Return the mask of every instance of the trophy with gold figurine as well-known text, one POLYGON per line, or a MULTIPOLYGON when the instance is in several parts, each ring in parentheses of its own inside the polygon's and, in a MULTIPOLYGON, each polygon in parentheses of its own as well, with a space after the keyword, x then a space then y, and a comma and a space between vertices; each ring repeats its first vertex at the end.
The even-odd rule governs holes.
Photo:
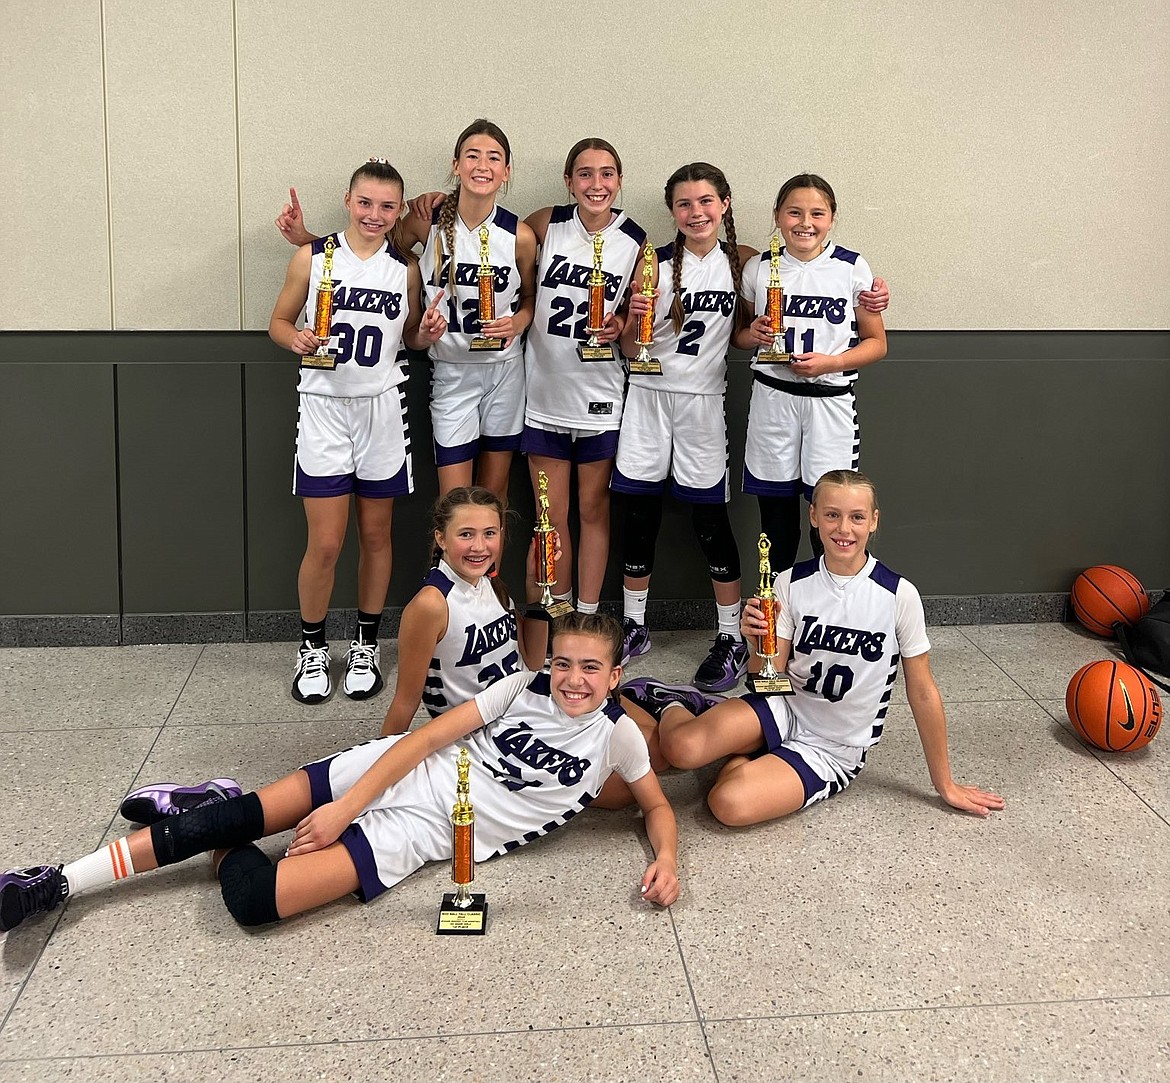
MULTIPOLYGON (((480 266, 478 274, 479 309, 479 320, 481 327, 496 320, 494 284, 495 273, 490 260, 489 247, 489 233, 486 225, 481 225, 479 230, 480 252, 480 266)), ((474 351, 498 351, 503 349, 503 338, 487 336, 481 334, 471 340, 470 349, 474 351)))
POLYGON ((766 534, 761 533, 758 543, 760 581, 758 591, 758 596, 766 625, 766 631, 760 638, 758 652, 764 660, 763 667, 758 674, 748 676, 747 684, 754 693, 765 695, 794 695, 790 679, 776 670, 773 660, 777 653, 777 601, 773 589, 769 554, 771 546, 766 534))
POLYGON ((536 585, 542 588, 540 604, 550 620, 563 616, 573 610, 572 604, 564 600, 558 601, 553 598, 550 588, 557 583, 555 572, 557 538, 549 517, 548 478, 544 470, 538 470, 539 513, 535 530, 537 571, 536 585))
POLYGON ((783 322, 783 292, 780 271, 780 237, 774 234, 771 240, 770 251, 770 268, 766 299, 766 313, 773 338, 773 342, 758 353, 758 361, 777 364, 790 364, 793 356, 784 347, 786 332, 783 322))
POLYGON ((453 838, 452 878, 457 890, 443 894, 436 932, 440 934, 465 934, 482 935, 486 928, 487 903, 485 893, 471 893, 470 886, 474 879, 474 831, 475 813, 470 801, 469 784, 470 757, 466 748, 462 748, 457 759, 457 781, 456 798, 451 815, 453 838))
POLYGON ((643 252, 643 263, 641 295, 649 299, 649 307, 640 317, 636 342, 639 347, 638 355, 629 362, 629 374, 646 375, 662 375, 661 363, 649 353, 648 347, 653 344, 654 308, 653 266, 654 254, 653 246, 647 240, 643 252))
POLYGON ((322 341, 316 351, 302 356, 300 367, 307 368, 333 370, 336 366, 336 357, 329 349, 329 344, 333 305, 333 287, 332 272, 333 256, 336 246, 333 235, 326 237, 324 245, 324 262, 321 280, 318 285, 314 309, 313 332, 322 341))
POLYGON ((586 342, 578 345, 579 358, 584 362, 613 360, 614 355, 612 345, 601 343, 597 337, 604 328, 605 280, 602 268, 602 259, 603 237, 599 230, 593 237, 593 267, 589 281, 589 295, 588 324, 585 329, 590 337, 586 342))

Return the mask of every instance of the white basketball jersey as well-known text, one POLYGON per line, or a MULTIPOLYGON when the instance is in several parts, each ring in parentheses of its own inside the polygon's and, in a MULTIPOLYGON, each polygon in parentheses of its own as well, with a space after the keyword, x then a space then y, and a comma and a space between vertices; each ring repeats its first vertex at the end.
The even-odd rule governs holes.
MULTIPOLYGON (((831 355, 840 354, 859 343, 855 314, 859 293, 872 287, 873 275, 865 259, 857 253, 831 243, 813 260, 804 262, 791 257, 783 247, 780 252, 780 269, 784 298, 785 350, 797 354, 816 352, 831 355)), ((757 316, 766 312, 767 288, 770 275, 770 252, 762 252, 747 262, 742 281, 743 294, 757 316)), ((778 380, 843 385, 856 381, 857 371, 827 373, 813 378, 796 376, 786 366, 753 361, 752 368, 778 380)))
POLYGON ((486 575, 474 586, 455 573, 445 561, 440 560, 439 565, 431 569, 423 584, 433 586, 444 594, 448 607, 447 629, 443 637, 436 645, 425 682, 422 703, 432 717, 467 701, 503 676, 525 670, 525 665, 519 653, 515 612, 503 609, 486 575))
MULTIPOLYGON (((437 225, 440 209, 436 207, 420 266, 424 285, 425 303, 428 307, 442 287, 448 323, 447 332, 428 349, 432 359, 450 362, 487 364, 522 357, 521 336, 517 336, 504 351, 472 351, 469 343, 480 334, 479 301, 480 241, 478 226, 470 231, 459 215, 455 216, 455 263, 454 288, 449 284, 451 263, 444 238, 440 237, 437 225), (443 248, 442 268, 437 284, 434 275, 436 245, 443 248)), ((502 318, 518 309, 521 284, 516 259, 517 216, 497 205, 487 219, 489 255, 494 273, 495 318, 502 318)))
MULTIPOLYGON (((343 233, 332 234, 335 247, 332 266, 333 300, 330 347, 336 354, 336 367, 332 370, 301 368, 297 391, 335 397, 375 397, 406 380, 405 366, 400 358, 401 341, 409 306, 407 292, 407 260, 393 249, 388 241, 365 261, 353 253, 343 233)), ((312 254, 305 314, 306 325, 312 327, 318 286, 324 272, 325 237, 312 242, 312 254)))
POLYGON ((823 558, 801 562, 777 575, 775 587, 780 606, 776 629, 779 638, 792 640, 792 650, 787 670, 796 693, 791 705, 797 718, 816 734, 844 746, 869 747, 880 739, 901 655, 913 658, 930 650, 921 600, 916 587, 870 556, 860 572, 839 585, 824 568, 823 558))
MULTIPOLYGON (((607 431, 619 428, 626 375, 616 351, 612 360, 582 362, 577 352, 577 345, 588 338, 590 279, 593 267, 593 236, 585 229, 575 205, 554 207, 541 249, 538 271, 534 322, 528 332, 525 352, 527 405, 525 418, 547 425, 607 431)), ((622 211, 603 230, 602 269, 605 276, 605 314, 613 313, 624 299, 645 241, 645 232, 622 211)))
POLYGON ((681 279, 684 320, 681 332, 675 333, 670 314, 674 296, 672 262, 676 242, 657 250, 659 296, 656 302, 653 345, 649 349, 650 354, 661 362, 662 374, 658 376, 630 375, 630 383, 655 390, 710 395, 723 395, 726 383, 726 354, 735 322, 736 294, 725 244, 721 242, 701 259, 684 247, 681 279))
POLYGON ((453 798, 454 765, 460 746, 467 746, 471 756, 470 795, 476 813, 475 858, 480 861, 515 849, 561 826, 589 805, 615 770, 629 783, 647 775, 651 767, 645 741, 635 723, 611 699, 586 717, 572 718, 563 713, 552 698, 548 674, 516 674, 480 693, 475 699, 486 724, 439 755, 449 756, 448 783, 453 798))

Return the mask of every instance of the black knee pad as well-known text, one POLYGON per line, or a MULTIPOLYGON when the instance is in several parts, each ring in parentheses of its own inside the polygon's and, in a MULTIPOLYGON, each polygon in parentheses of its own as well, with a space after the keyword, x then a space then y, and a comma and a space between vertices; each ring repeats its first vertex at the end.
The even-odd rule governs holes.
POLYGON ((211 850, 235 847, 262 837, 264 828, 263 808, 257 793, 251 792, 239 797, 201 807, 178 815, 170 816, 150 827, 154 854, 160 866, 172 864, 211 850))
POLYGON ((624 494, 624 545, 623 554, 624 574, 632 578, 641 578, 651 574, 654 566, 654 552, 662 517, 662 496, 624 494))
POLYGON ((803 501, 799 495, 779 497, 758 497, 761 525, 761 531, 767 535, 771 544, 770 562, 773 571, 778 572, 793 566, 800 544, 802 522, 807 522, 807 515, 803 515, 803 501))
POLYGON ((692 523, 697 538, 707 560, 711 577, 715 582, 734 582, 740 579, 741 574, 738 547, 730 525, 726 504, 696 504, 692 506, 692 523))
POLYGON ((225 856, 218 870, 222 897, 229 912, 240 925, 247 927, 272 923, 279 920, 276 903, 276 865, 255 846, 250 844, 234 849, 225 856))

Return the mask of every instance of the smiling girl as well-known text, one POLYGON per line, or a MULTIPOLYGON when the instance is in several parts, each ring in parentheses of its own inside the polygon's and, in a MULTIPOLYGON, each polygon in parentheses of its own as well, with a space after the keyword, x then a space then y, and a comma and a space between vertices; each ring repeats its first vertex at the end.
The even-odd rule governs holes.
MULTIPOLYGON (((333 691, 325 627, 337 560, 344 541, 352 493, 356 508, 360 552, 357 624, 347 656, 343 691, 353 699, 365 699, 382 690, 377 637, 391 573, 391 525, 394 498, 413 491, 413 473, 406 435, 404 369, 399 360, 400 343, 421 350, 441 336, 446 323, 434 305, 421 312, 419 269, 401 235, 399 217, 403 208, 403 180, 389 163, 376 158, 354 172, 344 199, 350 223, 344 232, 332 235, 334 291, 330 339, 336 336, 335 369, 301 368, 294 493, 303 499, 309 538, 297 581, 303 632, 292 687, 293 698, 310 705, 324 701, 333 691)), ((304 358, 323 342, 313 333, 310 291, 323 277, 326 241, 319 239, 300 247, 290 262, 285 283, 272 312, 268 334, 279 345, 304 358)))
POLYGON ((475 806, 475 860, 480 861, 506 853, 565 824, 593 800, 610 774, 619 773, 636 796, 655 855, 640 881, 641 898, 666 907, 678 899, 677 828, 674 813, 650 767, 645 744, 635 724, 608 697, 620 680, 621 628, 606 616, 570 614, 554 628, 551 676, 516 673, 406 735, 380 738, 308 765, 269 786, 167 818, 67 865, 11 870, 0 876, 0 931, 9 932, 31 915, 55 908, 73 894, 216 849, 217 871, 226 908, 241 925, 254 926, 278 921, 353 893, 367 903, 426 863, 452 859, 452 837, 449 814, 459 741, 471 751, 471 790, 475 806), (295 828, 285 859, 275 864, 252 843, 256 839, 295 828))
MULTIPOLYGON (((783 241, 779 259, 785 306, 786 350, 794 355, 790 366, 753 361, 753 384, 746 439, 743 491, 758 497, 762 530, 773 544, 773 567, 790 568, 796 556, 801 534, 800 497, 808 498, 817 479, 828 470, 859 467, 859 434, 854 391, 858 370, 886 356, 886 336, 880 310, 869 311, 861 294, 878 286, 864 257, 830 240, 838 205, 832 188, 822 177, 803 173, 784 182, 774 204, 774 221, 783 241)), ((745 350, 772 343, 773 337, 765 311, 770 263, 769 254, 763 252, 748 262, 743 278, 743 295, 759 316, 736 337, 736 344, 745 350)), ((820 539, 810 531, 814 553, 820 553, 820 539)))
MULTIPOLYGON (((695 718, 691 691, 644 678, 624 691, 659 715, 660 751, 673 766, 690 770, 729 756, 707 798, 714 816, 727 825, 744 825, 780 817, 841 792, 862 771, 868 753, 881 737, 900 661, 907 694, 934 788, 950 806, 982 816, 1005 807, 1002 797, 954 781, 949 764, 945 710, 929 666, 929 645, 921 600, 916 587, 870 555, 866 545, 879 524, 874 484, 861 473, 836 469, 817 480, 810 508, 810 520, 824 548, 823 555, 780 572, 774 584, 778 604, 776 669, 789 675, 796 694, 791 697, 752 694, 719 703, 695 718)), ((750 641, 767 631, 758 599, 751 599, 745 609, 741 628, 750 641)), ((758 672, 760 659, 753 656, 752 669, 758 672)))

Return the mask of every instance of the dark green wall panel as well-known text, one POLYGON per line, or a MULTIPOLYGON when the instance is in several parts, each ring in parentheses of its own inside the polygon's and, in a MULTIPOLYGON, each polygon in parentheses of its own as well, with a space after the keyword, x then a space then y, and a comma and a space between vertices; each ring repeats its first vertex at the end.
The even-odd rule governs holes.
POLYGON ((33 365, 14 363, 0 369, 4 389, 0 399, 0 487, 3 493, 0 534, 3 572, 0 576, 0 614, 115 614, 119 612, 118 545, 115 454, 113 366, 109 364, 52 363, 33 365))
POLYGON ((244 475, 241 376, 240 365, 210 363, 170 364, 164 362, 119 365, 117 374, 124 606, 125 613, 178 613, 241 612, 244 607, 244 475))

